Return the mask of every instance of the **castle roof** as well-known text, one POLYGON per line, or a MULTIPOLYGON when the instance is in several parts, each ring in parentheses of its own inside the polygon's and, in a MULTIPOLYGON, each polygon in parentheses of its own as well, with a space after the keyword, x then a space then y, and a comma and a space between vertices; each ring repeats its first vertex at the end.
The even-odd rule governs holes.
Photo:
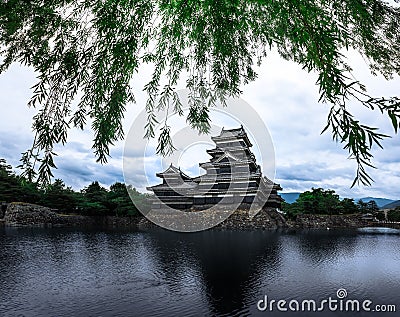
POLYGON ((236 140, 239 138, 243 139, 248 147, 252 147, 252 144, 249 139, 242 125, 241 126, 240 128, 230 129, 226 129, 226 131, 223 127, 219 135, 214 137, 210 138, 216 143, 221 141, 236 140))
POLYGON ((191 180, 191 177, 182 172, 180 169, 176 167, 171 163, 169 167, 164 171, 160 173, 156 173, 156 176, 161 178, 168 177, 180 177, 184 180, 191 180))

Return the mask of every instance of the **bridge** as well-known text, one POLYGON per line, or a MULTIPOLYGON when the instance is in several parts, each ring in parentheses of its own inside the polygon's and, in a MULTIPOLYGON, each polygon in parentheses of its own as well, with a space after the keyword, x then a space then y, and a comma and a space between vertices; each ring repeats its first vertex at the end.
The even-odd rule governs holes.
POLYGON ((371 221, 367 223, 362 227, 383 227, 396 229, 400 229, 400 222, 388 221, 371 221))

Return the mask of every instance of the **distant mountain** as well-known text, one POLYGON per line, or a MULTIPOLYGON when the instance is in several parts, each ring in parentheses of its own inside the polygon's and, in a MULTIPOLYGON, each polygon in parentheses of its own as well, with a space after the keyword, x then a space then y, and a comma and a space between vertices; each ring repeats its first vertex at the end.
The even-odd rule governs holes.
POLYGON ((364 202, 368 202, 372 200, 374 200, 379 208, 381 208, 386 205, 392 203, 396 201, 394 200, 393 200, 385 198, 366 197, 365 197, 363 198, 358 198, 354 199, 354 202, 357 203, 360 199, 364 202))
POLYGON ((396 200, 398 201, 394 201, 381 207, 381 209, 392 209, 400 206, 400 200, 396 200))
POLYGON ((279 193, 281 197, 286 201, 284 202, 290 203, 290 204, 296 201, 300 194, 299 192, 294 192, 290 193, 279 193))

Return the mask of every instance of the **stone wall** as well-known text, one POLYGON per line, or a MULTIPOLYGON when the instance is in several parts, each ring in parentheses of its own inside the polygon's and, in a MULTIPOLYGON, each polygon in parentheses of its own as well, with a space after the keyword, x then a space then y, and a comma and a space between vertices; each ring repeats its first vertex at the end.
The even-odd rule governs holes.
POLYGON ((218 228, 235 229, 242 229, 246 230, 251 229, 274 229, 287 227, 286 221, 284 217, 273 209, 262 209, 254 217, 250 217, 248 210, 240 210, 236 211, 227 219, 217 226, 218 228))
MULTIPOLYGON (((55 212, 48 208, 32 204, 18 203, 12 203, 8 205, 3 222, 9 226, 48 227, 82 227, 105 228, 135 228, 144 229, 157 226, 144 217, 119 217, 111 216, 97 217, 77 215, 62 215, 55 212)), ((368 226, 369 222, 361 219, 361 215, 334 215, 330 216, 324 215, 298 215, 295 220, 287 220, 279 213, 272 209, 262 209, 253 219, 249 215, 249 211, 239 209, 233 213, 230 217, 219 224, 216 228, 227 229, 237 229, 241 230, 262 229, 293 228, 355 228, 368 226)), ((163 217, 169 218, 174 216, 163 213, 163 217)), ((180 221, 179 217, 175 220, 180 221)))
MULTIPOLYGON (((226 219, 213 228, 221 229, 238 230, 267 229, 274 229, 287 227, 286 221, 282 215, 272 208, 262 209, 252 218, 249 214, 249 210, 247 209, 238 209, 226 219)), ((176 227, 176 223, 181 223, 181 228, 185 228, 185 222, 189 221, 184 216, 190 216, 190 212, 186 212, 180 215, 166 210, 156 210, 152 213, 151 218, 155 219, 156 223, 164 223, 166 227, 176 227)), ((212 209, 197 220, 199 227, 209 227, 209 225, 214 224, 216 218, 220 218, 224 216, 214 214, 214 211, 221 212, 225 212, 229 213, 229 210, 225 210, 218 205, 218 209, 212 209)), ((158 227, 155 224, 143 217, 138 224, 138 227, 143 230, 158 227)), ((189 219, 190 221, 194 221, 194 219, 189 219)), ((191 211, 195 213, 199 211, 191 211)))
POLYGON ((4 220, 5 225, 10 226, 39 227, 102 227, 106 228, 121 227, 137 227, 137 223, 140 221, 141 217, 116 217, 110 216, 100 217, 96 217, 77 215, 64 215, 56 213, 49 208, 33 204, 19 203, 11 203, 6 210, 4 220))
MULTIPOLYGON (((19 203, 11 203, 7 208, 4 219, 4 223, 8 226, 43 227, 88 227, 121 228, 140 228, 144 229, 157 226, 143 217, 117 217, 113 216, 97 217, 74 215, 62 215, 55 212, 49 208, 33 204, 19 203)), ((273 210, 261 210, 254 218, 250 218, 248 210, 237 210, 227 219, 217 226, 217 228, 232 229, 274 229, 282 227, 286 227, 286 221, 280 214, 273 210)), ((163 217, 170 217, 166 212, 163 217)), ((175 220, 179 221, 179 217, 175 220)))
POLYGON ((31 204, 19 203, 10 203, 5 213, 4 219, 6 224, 11 226, 16 225, 37 226, 44 225, 48 223, 55 223, 58 218, 56 214, 48 208, 36 205, 31 204))
POLYGON ((327 228, 356 228, 368 226, 369 222, 361 219, 361 215, 356 214, 348 215, 321 215, 303 214, 297 216, 295 220, 287 221, 288 226, 292 228, 314 228, 318 229, 327 228))

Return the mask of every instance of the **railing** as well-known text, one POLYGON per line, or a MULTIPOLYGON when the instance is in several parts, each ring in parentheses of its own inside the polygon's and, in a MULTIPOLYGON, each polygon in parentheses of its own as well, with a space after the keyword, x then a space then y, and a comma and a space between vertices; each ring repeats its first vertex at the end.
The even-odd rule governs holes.
POLYGON ((400 229, 400 222, 390 221, 371 221, 367 223, 367 226, 374 227, 387 227, 389 228, 400 229))

